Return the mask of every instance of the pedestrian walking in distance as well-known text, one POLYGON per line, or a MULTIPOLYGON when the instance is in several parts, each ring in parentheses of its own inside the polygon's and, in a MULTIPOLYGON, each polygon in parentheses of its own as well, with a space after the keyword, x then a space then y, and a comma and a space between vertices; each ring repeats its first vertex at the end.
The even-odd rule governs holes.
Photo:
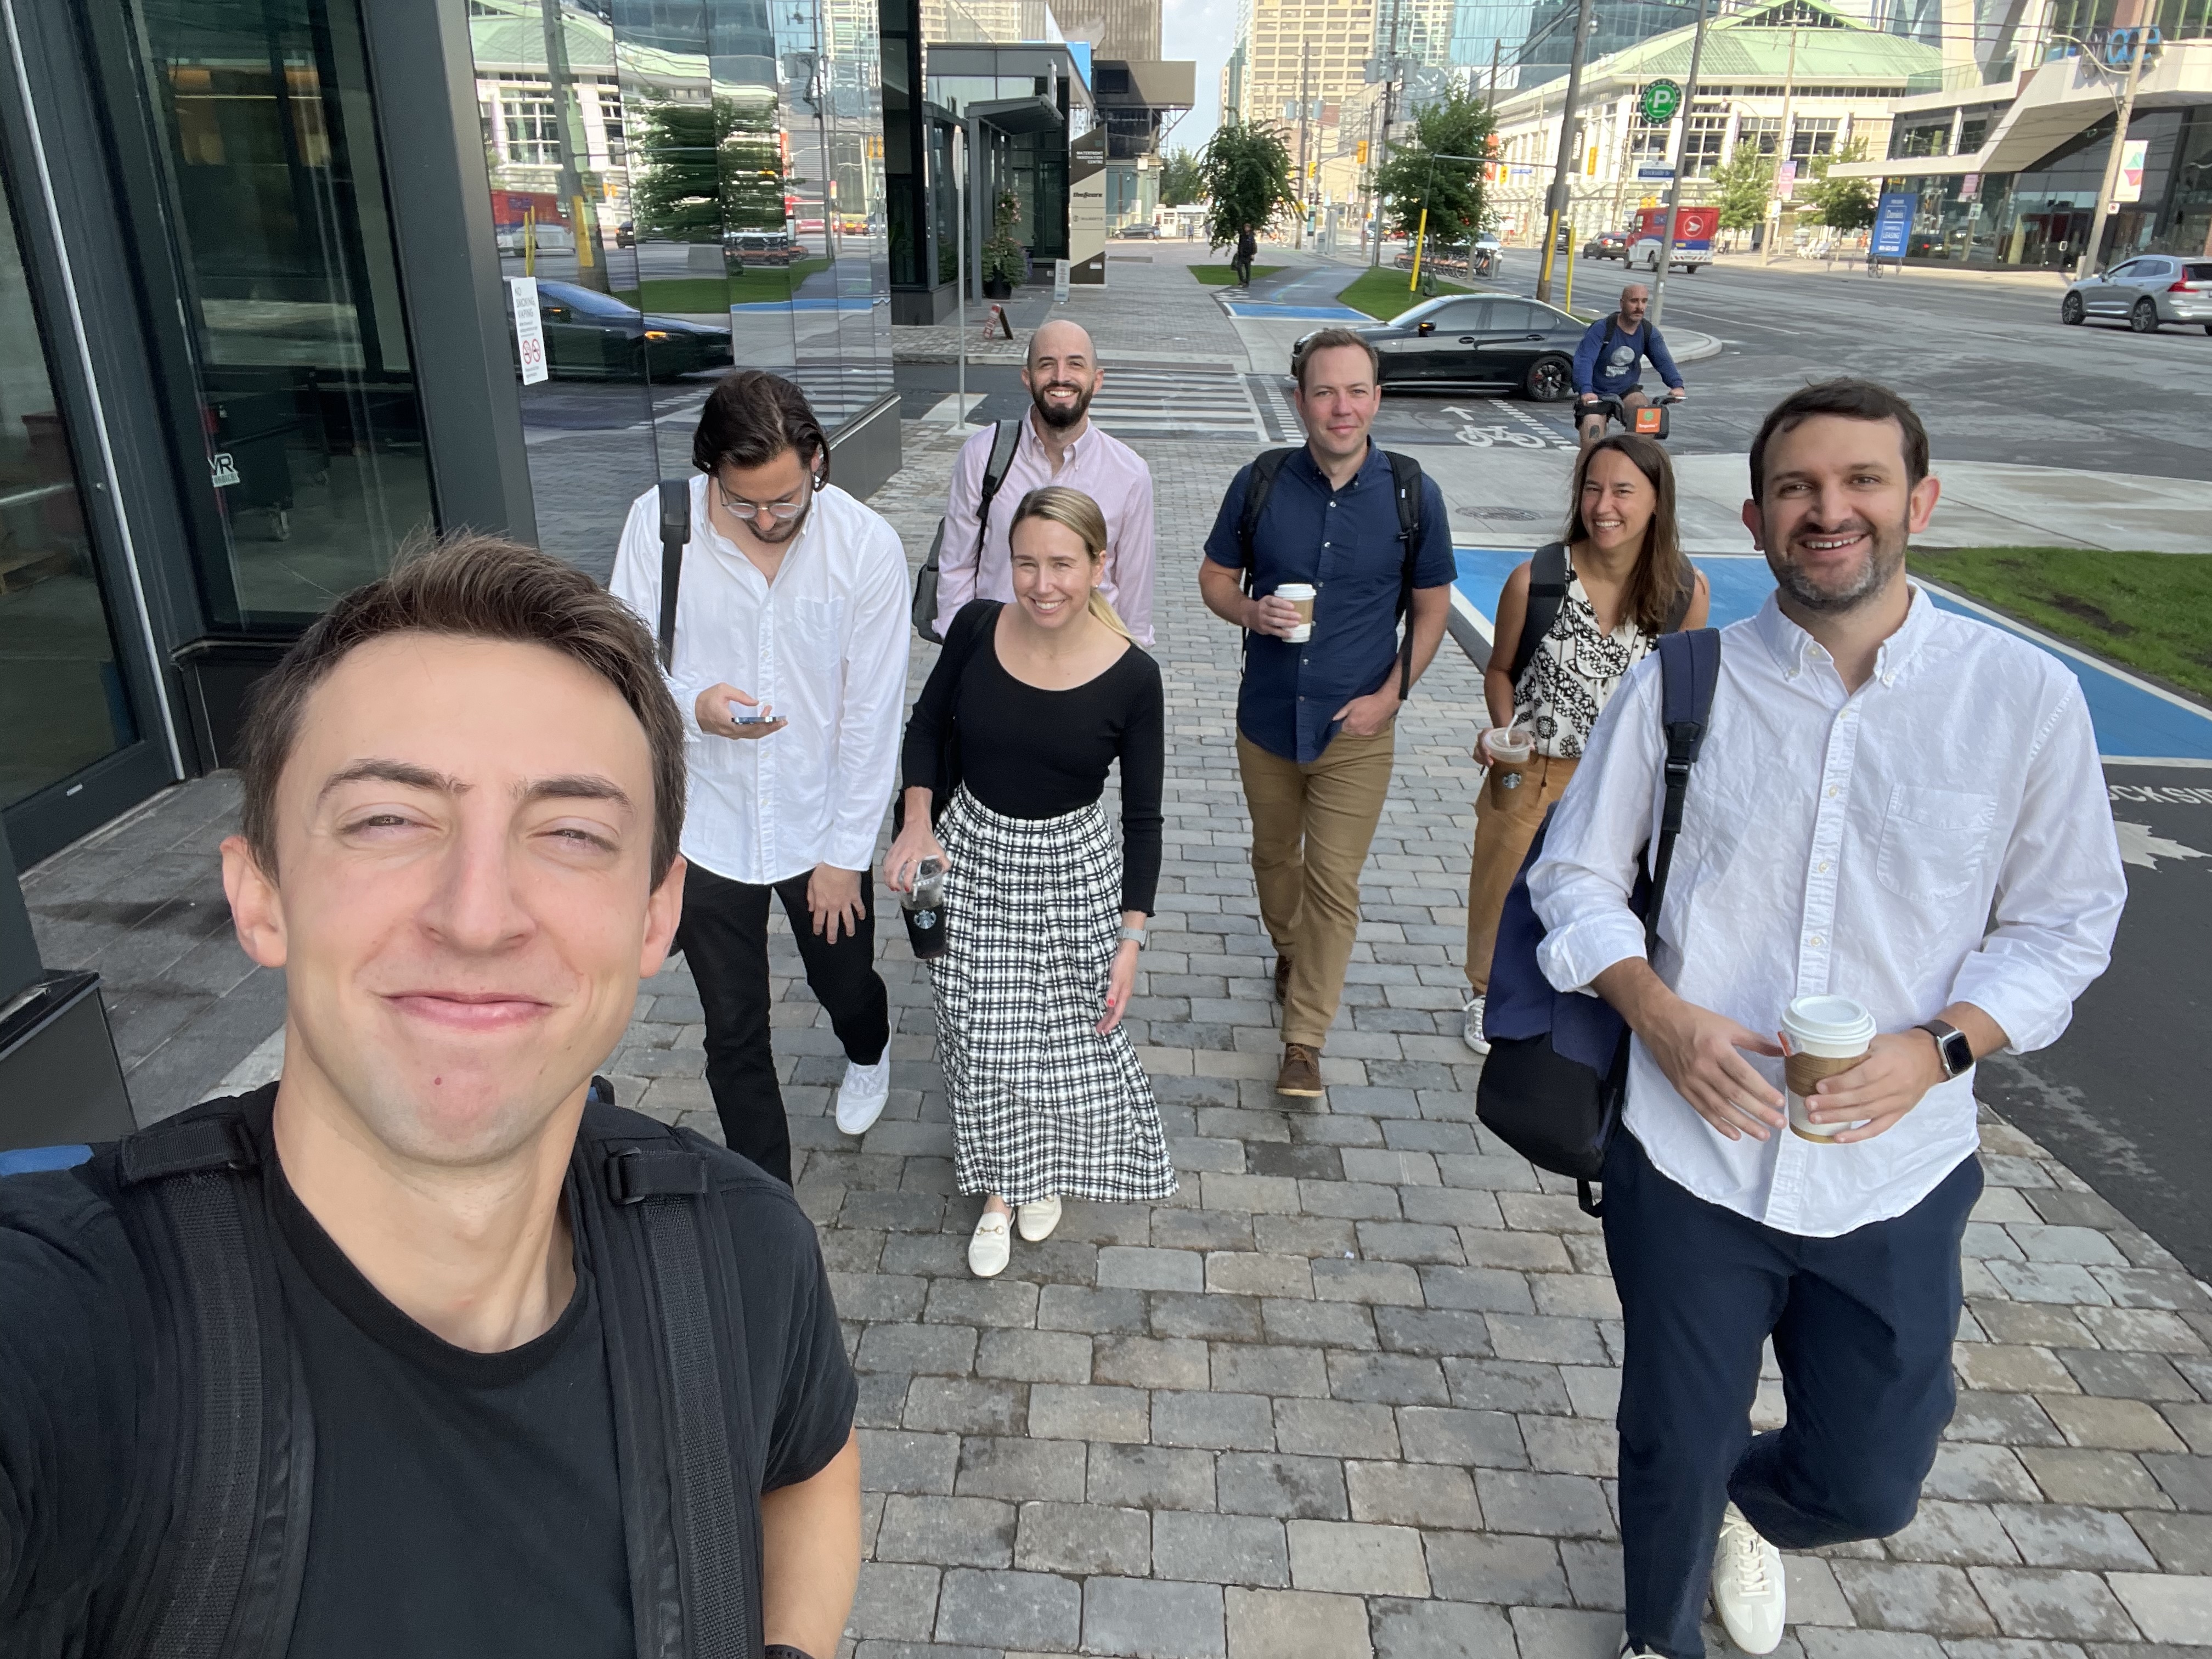
MULTIPOLYGON (((683 554, 669 684, 685 719, 690 788, 683 846, 688 866, 679 937, 703 1005, 707 1079, 727 1144, 787 1183, 792 1176, 789 1131, 772 1050, 768 926, 772 900, 787 913, 810 988, 828 1012, 848 1063, 835 1104, 839 1129, 858 1136, 874 1123, 888 1100, 890 1075, 888 991, 873 966, 874 897, 870 871, 878 830, 893 789, 908 653, 907 565, 901 540, 884 519, 830 482, 828 441, 799 387, 773 373, 742 369, 726 376, 706 401, 693 440, 689 542, 683 554)), ((634 503, 618 547, 611 588, 653 627, 659 616, 662 559, 657 490, 634 503)))
POLYGON ((1254 227, 1248 223, 1240 227, 1232 258, 1232 271, 1238 284, 1249 288, 1257 249, 1257 242, 1254 227))
POLYGON ((1543 976, 1562 994, 1595 988, 1632 1030, 1623 1122, 1604 1150, 1602 1225, 1626 1329, 1618 1427, 1626 1654, 1700 1659, 1707 1585, 1735 1647, 1761 1656, 1781 1643, 1787 1615, 1782 1548, 1807 1550, 1893 1534, 1909 1524, 1955 1402, 1952 1346, 1962 1310, 1960 1239, 1982 1184, 1972 1070, 1979 1058, 2050 1044, 2105 965, 2127 891, 2094 732, 2079 682, 2059 659, 1995 627, 1941 610, 1906 577, 1906 548, 1937 505, 1924 428, 1908 403, 1879 385, 1845 379, 1802 388, 1773 408, 1753 442, 1745 520, 1778 586, 1758 615, 1720 631, 1717 678, 1650 957, 1632 897, 1667 789, 1661 658, 1638 664, 1599 720, 1528 875, 1543 976), (1770 1336, 1789 1405, 1786 1425, 1753 1437, 1747 1422, 1770 1336))
POLYGON ((1635 434, 1615 434, 1580 453, 1563 538, 1510 573, 1498 603, 1494 637, 1482 684, 1491 726, 1478 736, 1474 758, 1489 769, 1478 794, 1468 908, 1464 1040, 1476 1053, 1488 1053, 1482 1021, 1492 951, 1504 902, 1546 813, 1564 793, 1600 714, 1629 670, 1653 649, 1661 633, 1706 625, 1708 585, 1680 552, 1672 465, 1662 445, 1635 434))
POLYGON ((940 1062, 951 1110, 959 1190, 986 1196, 968 1256, 975 1274, 995 1276, 1010 1261, 1010 1221, 1033 1243, 1052 1233, 1065 1198, 1136 1202, 1161 1200, 1176 1190, 1153 1094, 1124 1024, 1162 862, 1164 724, 1162 680, 1156 661, 1134 645, 1101 592, 1107 529, 1097 503, 1070 488, 1033 489, 1012 515, 1012 602, 975 601, 962 610, 915 708, 905 738, 902 824, 886 861, 887 881, 908 892, 923 859, 945 862, 945 954, 932 961, 940 1062), (1123 849, 1119 855, 1100 802, 1109 770, 1120 763, 1123 849))
POLYGON ((1245 629, 1245 660, 1237 711, 1238 763, 1253 828, 1251 858, 1262 921, 1273 944, 1285 1050, 1276 1091, 1298 1098, 1321 1095, 1321 1052, 1339 1004, 1360 916, 1359 876, 1385 801, 1394 763, 1394 718, 1443 639, 1455 568, 1443 495, 1411 459, 1375 448, 1368 434, 1381 403, 1374 347, 1359 333, 1327 328, 1306 337, 1292 362, 1306 446, 1265 453, 1233 479, 1205 547, 1200 591, 1213 614, 1245 629), (1303 595, 1296 601, 1279 591, 1296 585, 1303 595))

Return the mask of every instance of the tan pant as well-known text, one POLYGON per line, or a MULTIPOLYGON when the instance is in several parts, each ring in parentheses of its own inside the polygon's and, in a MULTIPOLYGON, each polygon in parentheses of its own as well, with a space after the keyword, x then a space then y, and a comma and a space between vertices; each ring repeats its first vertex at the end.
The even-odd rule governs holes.
POLYGON ((1559 799, 1577 768, 1577 762, 1538 755, 1521 769, 1519 787, 1500 789, 1501 770, 1493 766, 1477 796, 1477 817, 1468 898, 1467 977, 1474 993, 1486 994, 1503 905, 1547 809, 1559 799))
POLYGON ((1315 762, 1303 764, 1275 755, 1238 735, 1237 753, 1254 832, 1251 858, 1263 923, 1277 951, 1292 963, 1281 1016, 1284 1042, 1321 1048, 1336 1013, 1360 915, 1359 877, 1388 793, 1394 758, 1394 732, 1388 728, 1370 738, 1338 736, 1315 762))

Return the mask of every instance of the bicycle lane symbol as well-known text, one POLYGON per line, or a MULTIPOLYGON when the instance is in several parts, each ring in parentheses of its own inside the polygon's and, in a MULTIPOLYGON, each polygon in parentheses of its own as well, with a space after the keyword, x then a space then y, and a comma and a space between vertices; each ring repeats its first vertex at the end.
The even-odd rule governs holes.
POLYGON ((1456 404, 1444 406, 1441 411, 1462 422, 1454 434, 1457 441, 1472 447, 1486 448, 1504 445, 1531 449, 1546 447, 1547 440, 1542 436, 1503 422, 1478 425, 1480 417, 1474 411, 1456 404))

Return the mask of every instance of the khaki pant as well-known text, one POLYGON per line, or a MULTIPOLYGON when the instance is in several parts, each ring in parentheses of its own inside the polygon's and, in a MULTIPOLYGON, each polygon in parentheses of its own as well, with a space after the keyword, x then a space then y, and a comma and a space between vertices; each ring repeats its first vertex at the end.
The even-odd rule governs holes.
POLYGON ((1389 728, 1367 738, 1340 735, 1310 764, 1285 759, 1238 736, 1237 757, 1254 832, 1251 858, 1263 923, 1278 952, 1292 963, 1281 1016, 1284 1042, 1320 1048, 1335 1016, 1359 919, 1359 877, 1387 795, 1394 759, 1394 732, 1389 728))
POLYGON ((1475 994, 1486 994, 1503 905, 1547 809, 1560 799, 1577 768, 1577 761, 1537 755, 1521 769, 1519 787, 1500 789, 1501 770, 1493 765, 1477 796, 1477 817, 1468 898, 1467 977, 1475 994))

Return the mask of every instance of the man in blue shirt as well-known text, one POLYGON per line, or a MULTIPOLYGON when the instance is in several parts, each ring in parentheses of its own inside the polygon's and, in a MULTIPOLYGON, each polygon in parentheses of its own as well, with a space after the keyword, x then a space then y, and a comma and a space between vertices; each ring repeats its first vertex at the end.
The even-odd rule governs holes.
POLYGON ((1649 289, 1641 283, 1630 283, 1621 291, 1619 312, 1590 325, 1577 348, 1573 362, 1574 386, 1578 397, 1577 420, 1582 447, 1586 448, 1604 435, 1607 421, 1606 400, 1618 401, 1624 411, 1649 403, 1638 380, 1640 361, 1646 356, 1677 399, 1686 396, 1682 377, 1656 327, 1644 321, 1650 301, 1649 289))
POLYGON ((1455 568, 1445 502, 1435 482, 1419 477, 1417 545, 1408 546, 1390 458, 1369 441, 1380 398, 1374 349, 1359 333, 1328 328, 1310 337, 1294 361, 1297 407, 1309 441, 1280 461, 1253 531, 1249 593, 1244 592, 1243 519, 1255 468, 1248 465, 1231 484, 1206 544, 1200 587, 1211 611, 1246 630, 1246 659, 1237 711, 1239 768, 1253 823, 1252 861, 1263 922, 1277 951, 1275 981, 1285 1048, 1277 1092, 1308 1097, 1321 1094, 1320 1053, 1338 1007, 1360 912, 1358 878, 1389 788, 1401 684, 1399 605, 1410 580, 1410 676, 1417 679, 1432 659, 1444 630, 1455 568), (1290 582, 1315 587, 1310 639, 1293 642, 1301 615, 1276 589, 1290 582))

